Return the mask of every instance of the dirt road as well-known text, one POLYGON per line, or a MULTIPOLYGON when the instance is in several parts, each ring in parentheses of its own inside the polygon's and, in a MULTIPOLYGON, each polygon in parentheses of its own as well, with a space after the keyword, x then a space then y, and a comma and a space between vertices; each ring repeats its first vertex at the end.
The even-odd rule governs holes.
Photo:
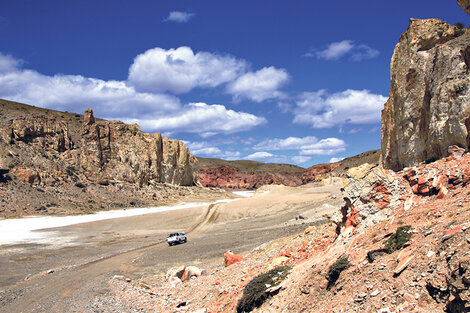
POLYGON ((213 205, 206 207, 188 209, 88 223, 55 229, 58 238, 58 244, 45 246, 29 245, 2 246, 0 252, 0 312, 93 312, 93 299, 109 292, 107 282, 112 276, 117 274, 132 278, 163 271, 176 264, 189 264, 207 268, 221 263, 224 252, 229 249, 242 253, 271 240, 301 231, 306 227, 305 223, 321 222, 325 220, 322 215, 333 209, 325 203, 340 206, 339 188, 333 186, 323 187, 309 185, 295 188, 272 187, 268 193, 230 203, 213 205), (166 234, 179 230, 188 231, 189 242, 169 248, 165 241, 166 234), (302 214, 308 217, 304 220, 297 218, 302 214), (333 193, 338 198, 332 199, 333 193))

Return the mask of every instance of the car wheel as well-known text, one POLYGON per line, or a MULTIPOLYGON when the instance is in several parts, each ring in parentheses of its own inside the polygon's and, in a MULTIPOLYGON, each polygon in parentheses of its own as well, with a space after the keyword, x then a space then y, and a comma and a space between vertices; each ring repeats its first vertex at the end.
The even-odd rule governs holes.
POLYGON ((183 242, 186 243, 187 241, 187 239, 184 239, 183 242))

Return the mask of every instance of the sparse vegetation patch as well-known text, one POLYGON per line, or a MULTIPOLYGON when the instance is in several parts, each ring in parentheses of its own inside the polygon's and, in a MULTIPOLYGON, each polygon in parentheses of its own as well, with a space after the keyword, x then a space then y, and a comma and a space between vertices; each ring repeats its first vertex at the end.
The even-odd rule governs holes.
POLYGON ((291 268, 288 266, 281 266, 273 269, 265 273, 259 275, 254 278, 248 283, 244 289, 242 298, 238 301, 237 308, 237 313, 250 312, 256 307, 260 307, 269 296, 266 292, 266 290, 281 283, 287 276, 291 268))
POLYGON ((329 289, 335 284, 339 277, 342 271, 346 269, 351 266, 351 264, 348 259, 347 257, 340 257, 335 263, 331 265, 327 273, 327 277, 328 283, 327 289, 329 289))
POLYGON ((391 254, 392 253, 403 248, 404 244, 408 242, 411 237, 411 233, 409 232, 411 228, 411 226, 407 225, 406 226, 402 226, 398 228, 396 232, 390 236, 388 240, 386 241, 385 246, 387 250, 387 253, 391 254))

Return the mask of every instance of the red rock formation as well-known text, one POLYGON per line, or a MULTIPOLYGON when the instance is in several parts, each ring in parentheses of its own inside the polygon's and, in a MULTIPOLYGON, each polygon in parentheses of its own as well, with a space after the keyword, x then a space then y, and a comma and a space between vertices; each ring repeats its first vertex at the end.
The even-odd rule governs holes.
POLYGON ((303 171, 302 176, 302 183, 306 183, 314 181, 318 181, 322 179, 326 178, 327 174, 334 170, 336 168, 340 165, 340 161, 336 163, 318 164, 308 168, 303 171))
POLYGON ((247 260, 243 257, 239 255, 234 254, 233 251, 229 250, 224 254, 224 260, 223 265, 226 267, 238 262, 244 261, 247 260))
POLYGON ((205 187, 216 187, 228 189, 254 189, 264 185, 275 184, 281 184, 289 186, 295 186, 299 185, 303 182, 300 177, 301 173, 296 172, 292 173, 276 173, 257 171, 253 171, 243 172, 239 169, 235 167, 225 166, 216 166, 214 167, 208 167, 200 168, 198 172, 198 182, 205 187))

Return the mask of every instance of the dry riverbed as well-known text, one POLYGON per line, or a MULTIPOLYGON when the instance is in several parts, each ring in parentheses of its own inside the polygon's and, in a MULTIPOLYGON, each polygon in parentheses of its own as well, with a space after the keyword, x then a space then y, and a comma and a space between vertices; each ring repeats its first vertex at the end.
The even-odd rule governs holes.
POLYGON ((309 224, 325 222, 327 216, 341 205, 341 199, 338 186, 323 186, 310 184, 298 187, 271 186, 263 188, 253 197, 227 203, 220 203, 206 206, 91 222, 51 229, 53 241, 41 244, 28 243, 0 246, 0 312, 115 312, 123 309, 113 298, 107 282, 116 274, 135 279, 144 276, 158 275, 175 265, 195 265, 205 269, 221 266, 224 251, 231 250, 243 254, 266 242, 302 231, 309 224), (188 243, 171 247, 167 245, 165 239, 168 234, 175 231, 187 231, 188 243), (108 303, 103 304, 102 299, 107 299, 108 303))

